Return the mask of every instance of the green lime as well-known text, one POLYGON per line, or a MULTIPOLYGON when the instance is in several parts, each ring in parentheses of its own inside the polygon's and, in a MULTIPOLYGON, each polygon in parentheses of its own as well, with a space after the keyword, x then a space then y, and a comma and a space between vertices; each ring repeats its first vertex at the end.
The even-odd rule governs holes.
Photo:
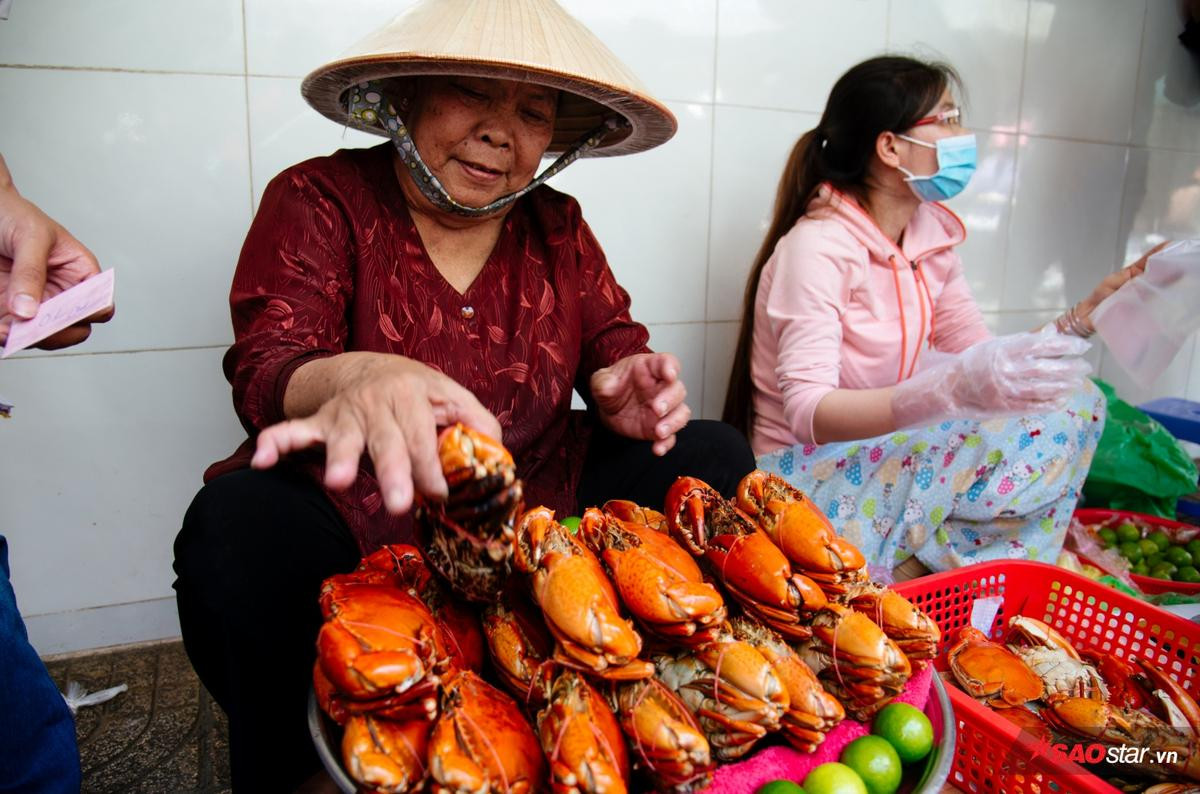
POLYGON ((856 772, 866 785, 869 794, 894 794, 900 786, 903 770, 900 759, 896 751, 889 742, 881 737, 872 735, 858 738, 845 747, 839 759, 844 764, 856 772))
POLYGON ((1192 551, 1193 565, 1199 567, 1200 567, 1200 549, 1195 549, 1197 550, 1192 551))
POLYGON ((1200 553, 1200 538, 1196 538, 1187 542, 1185 547, 1194 555, 1200 553))
POLYGON ((863 780, 849 767, 840 763, 830 762, 821 765, 812 770, 803 781, 803 789, 810 794, 869 794, 863 780))
POLYGON ((578 516, 569 516, 559 520, 559 523, 565 527, 573 534, 577 533, 581 518, 578 516))
POLYGON ((890 742, 904 764, 921 760, 930 752, 933 742, 933 731, 929 718, 920 710, 909 704, 893 703, 884 707, 875 718, 871 732, 890 742))
POLYGON ((1191 584, 1200 583, 1200 571, 1194 566, 1181 566, 1175 576, 1175 580, 1183 583, 1187 583, 1191 584))
POLYGON ((1153 578, 1167 580, 1171 580, 1179 570, 1177 566, 1169 562, 1162 562, 1157 565, 1148 568, 1148 575, 1153 578))
POLYGON ((1164 551, 1164 555, 1166 560, 1178 566, 1188 565, 1193 564, 1192 554, 1183 546, 1171 546, 1164 551))
POLYGON ((1131 567, 1131 573, 1143 576, 1147 576, 1149 572, 1149 568, 1144 561, 1140 561, 1131 567))
POLYGON ((1103 527, 1098 530, 1097 534, 1104 548, 1108 548, 1114 546, 1118 541, 1117 535, 1116 531, 1109 527, 1103 527))
POLYGON ((1163 552, 1155 552, 1146 556, 1143 561, 1148 568, 1152 568, 1161 563, 1166 562, 1163 552))
POLYGON ((1119 544, 1118 549, 1120 554, 1132 563, 1140 562, 1143 558, 1143 553, 1139 542, 1133 541, 1127 541, 1119 544))
POLYGON ((1142 552, 1143 558, 1153 554, 1161 553, 1163 551, 1156 542, 1147 538, 1137 542, 1142 552))
POLYGON ((756 794, 806 794, 805 790, 799 785, 791 781, 781 779, 768 782, 756 790, 756 794))
POLYGON ((1146 539, 1154 542, 1157 546, 1159 551, 1164 551, 1167 547, 1171 545, 1171 538, 1164 530, 1156 530, 1148 535, 1146 539))
POLYGON ((1141 533, 1137 526, 1130 522, 1125 522, 1116 527, 1116 533, 1119 542, 1126 542, 1141 540, 1141 533))

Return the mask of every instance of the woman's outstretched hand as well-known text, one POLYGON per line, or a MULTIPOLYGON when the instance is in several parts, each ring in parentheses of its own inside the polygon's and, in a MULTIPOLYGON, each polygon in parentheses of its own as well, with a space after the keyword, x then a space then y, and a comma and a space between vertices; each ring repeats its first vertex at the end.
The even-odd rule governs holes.
POLYGON ((421 363, 400 356, 372 353, 348 353, 304 364, 292 375, 286 403, 300 407, 288 413, 304 413, 316 395, 329 394, 311 415, 273 425, 260 432, 251 466, 262 469, 271 467, 285 454, 323 443, 326 449, 325 486, 339 490, 349 487, 358 476, 360 460, 365 451, 371 458, 387 510, 397 515, 407 512, 413 504, 414 491, 432 498, 443 498, 448 494, 437 451, 437 427, 459 422, 501 441, 501 425, 472 393, 450 378, 421 363))
POLYGON ((1094 333, 1095 329, 1091 319, 1091 314, 1100 303, 1126 283, 1144 272, 1149 257, 1160 250, 1172 241, 1166 241, 1153 247, 1137 260, 1129 265, 1105 277, 1094 289, 1090 295, 1074 307, 1076 315, 1088 333, 1094 333))
POLYGON ((686 389, 679 377, 680 367, 677 357, 668 353, 643 353, 625 357, 609 367, 598 370, 590 378, 590 386, 602 423, 611 430, 626 437, 652 441, 653 454, 664 455, 674 446, 676 433, 690 420, 691 410, 685 403, 686 389))

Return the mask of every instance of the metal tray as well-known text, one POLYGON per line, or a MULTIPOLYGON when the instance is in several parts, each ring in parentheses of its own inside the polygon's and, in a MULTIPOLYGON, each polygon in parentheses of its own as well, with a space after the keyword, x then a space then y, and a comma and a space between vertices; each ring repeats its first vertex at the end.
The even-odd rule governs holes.
MULTIPOLYGON (((913 787, 901 787, 900 794, 936 794, 942 790, 949 777, 955 755, 956 722, 949 696, 937 674, 931 678, 932 691, 924 710, 934 727, 934 747, 927 759, 920 779, 913 787)), ((355 794, 358 788, 342 767, 340 747, 340 728, 319 709, 315 696, 310 692, 308 707, 308 726, 317 752, 325 768, 343 794, 355 794)))

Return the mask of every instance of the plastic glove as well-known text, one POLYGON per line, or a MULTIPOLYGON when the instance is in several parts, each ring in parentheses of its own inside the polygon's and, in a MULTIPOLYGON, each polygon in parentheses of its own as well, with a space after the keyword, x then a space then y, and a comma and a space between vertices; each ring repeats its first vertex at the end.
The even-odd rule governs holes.
POLYGON ((1081 387, 1091 368, 1081 357, 1091 346, 1081 338, 1059 334, 1051 325, 1039 331, 997 337, 977 344, 945 361, 923 370, 893 388, 891 407, 897 428, 931 425, 944 420, 962 418, 979 419, 1050 412, 1064 407, 1069 396, 1081 387))

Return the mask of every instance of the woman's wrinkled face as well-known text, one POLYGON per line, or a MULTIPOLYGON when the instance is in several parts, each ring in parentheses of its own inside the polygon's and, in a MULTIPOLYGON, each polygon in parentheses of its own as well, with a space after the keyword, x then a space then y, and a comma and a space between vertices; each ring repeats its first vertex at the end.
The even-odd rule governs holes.
POLYGON ((405 119, 420 156, 455 201, 478 208, 524 187, 533 180, 541 159, 551 140, 558 97, 554 89, 516 81, 470 77, 449 76, 423 79, 415 92, 413 107, 405 119))

